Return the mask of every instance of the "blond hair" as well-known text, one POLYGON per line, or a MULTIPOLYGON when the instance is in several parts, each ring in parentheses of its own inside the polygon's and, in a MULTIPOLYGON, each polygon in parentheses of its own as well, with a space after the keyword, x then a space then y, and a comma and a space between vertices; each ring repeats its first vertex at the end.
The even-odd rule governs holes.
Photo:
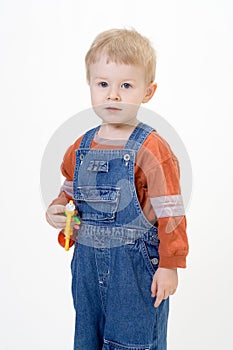
POLYGON ((112 29, 100 33, 94 40, 85 58, 87 82, 90 82, 90 73, 89 69, 91 64, 97 62, 101 55, 105 54, 109 61, 122 64, 131 65, 139 65, 145 67, 145 78, 147 83, 153 82, 155 78, 156 58, 156 53, 149 40, 140 34, 136 30, 120 29, 112 29))

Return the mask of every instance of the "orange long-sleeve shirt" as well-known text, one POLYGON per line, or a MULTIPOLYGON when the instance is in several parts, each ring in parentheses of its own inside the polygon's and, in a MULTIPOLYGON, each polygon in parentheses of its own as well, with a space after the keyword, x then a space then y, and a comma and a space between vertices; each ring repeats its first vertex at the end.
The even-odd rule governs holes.
MULTIPOLYGON (((159 248, 160 262, 158 266, 168 268, 186 267, 186 259, 188 252, 188 241, 186 231, 186 221, 180 189, 179 172, 179 165, 177 159, 171 150, 168 144, 157 132, 153 131, 147 138, 143 144, 136 157, 135 172, 135 186, 140 204, 145 215, 150 222, 158 226, 158 234, 160 242, 159 248)), ((57 199, 56 198, 51 204, 66 204, 73 195, 73 183, 76 157, 75 152, 79 147, 82 137, 81 137, 69 147, 64 157, 61 167, 62 173, 66 180, 57 199)), ((118 140, 120 141, 101 139, 97 134, 92 142, 91 148, 102 149, 112 149, 123 148, 126 140, 118 140)))

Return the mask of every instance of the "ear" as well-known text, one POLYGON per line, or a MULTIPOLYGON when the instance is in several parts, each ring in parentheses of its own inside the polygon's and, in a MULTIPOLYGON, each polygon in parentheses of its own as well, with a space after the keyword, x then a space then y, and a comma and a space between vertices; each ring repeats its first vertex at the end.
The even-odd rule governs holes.
POLYGON ((143 99, 142 102, 143 103, 147 103, 153 96, 157 88, 157 84, 155 82, 151 82, 153 83, 150 83, 146 89, 146 94, 143 99))

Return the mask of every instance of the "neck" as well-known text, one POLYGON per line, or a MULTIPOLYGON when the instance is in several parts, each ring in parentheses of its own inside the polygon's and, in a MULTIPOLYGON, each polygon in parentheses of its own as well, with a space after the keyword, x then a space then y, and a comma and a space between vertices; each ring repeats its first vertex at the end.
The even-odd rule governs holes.
POLYGON ((132 123, 130 122, 126 124, 114 123, 103 123, 100 128, 98 132, 98 136, 102 138, 109 139, 128 139, 130 135, 136 126, 139 122, 138 120, 134 120, 132 123))

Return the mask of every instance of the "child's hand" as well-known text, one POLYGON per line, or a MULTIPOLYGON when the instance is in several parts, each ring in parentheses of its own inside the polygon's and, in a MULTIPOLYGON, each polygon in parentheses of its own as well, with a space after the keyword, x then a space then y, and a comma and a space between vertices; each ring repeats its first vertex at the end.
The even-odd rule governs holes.
POLYGON ((64 229, 66 225, 66 216, 64 215, 66 208, 64 205, 51 205, 47 210, 46 215, 46 219, 49 224, 55 228, 60 229, 64 229))
POLYGON ((162 268, 158 268, 154 275, 153 280, 151 287, 152 297, 156 297, 155 305, 153 306, 158 307, 162 301, 163 300, 168 298, 168 296, 174 294, 177 288, 178 284, 178 278, 177 269, 162 268))

